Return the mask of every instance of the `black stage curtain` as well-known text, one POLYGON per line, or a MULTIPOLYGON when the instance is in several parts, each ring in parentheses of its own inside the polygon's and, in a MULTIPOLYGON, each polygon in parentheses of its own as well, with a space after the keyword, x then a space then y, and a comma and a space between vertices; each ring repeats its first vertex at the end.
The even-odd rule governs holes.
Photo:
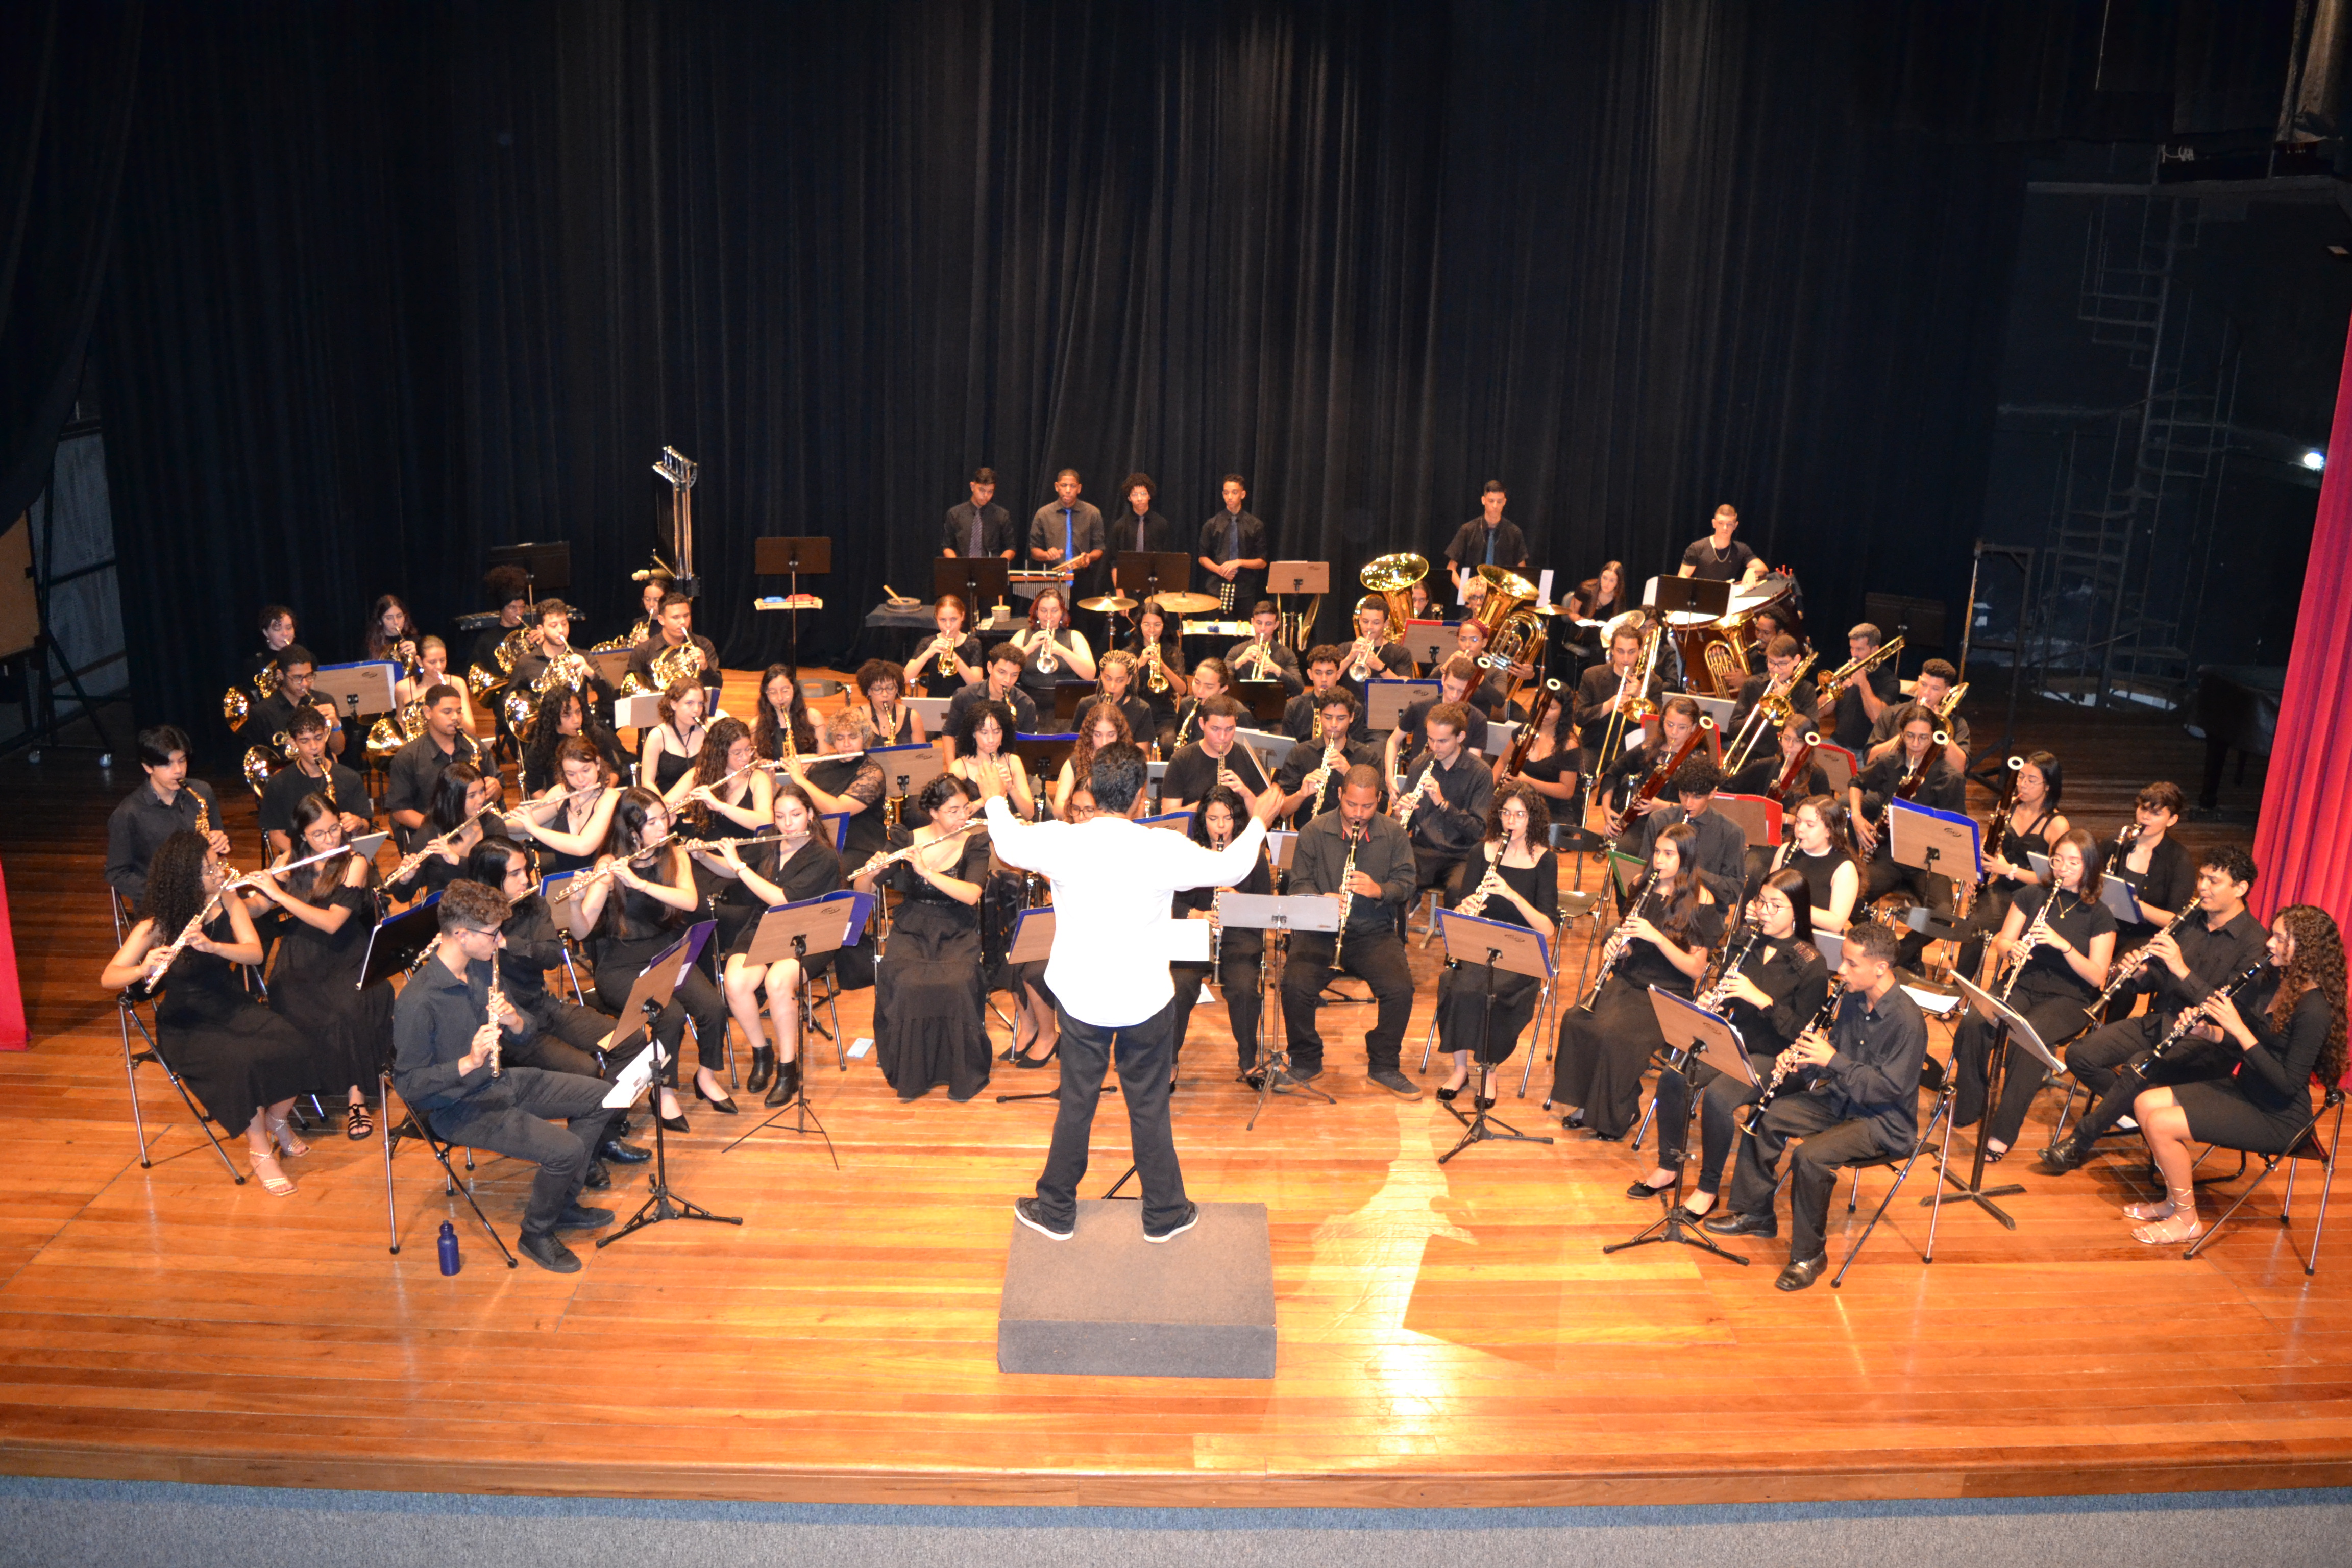
POLYGON ((47 486, 57 437, 73 409, 94 314, 100 301, 138 76, 142 9, 71 0, 35 0, 0 13, 0 364, 8 368, 0 381, 0 528, 13 522, 47 486))
POLYGON ((1490 475, 1563 581, 1617 555, 1639 575, 1667 568, 1719 499, 1738 504, 1757 549, 1803 575, 1811 612, 1842 632, 1866 587, 1958 597, 1978 513, 2021 172, 2006 135, 2047 133, 2081 95, 2081 18, 1875 0, 1798 5, 1421 3, 1026 4, 918 0, 856 6, 551 1, 435 5, 176 6, 152 15, 103 333, 117 526, 142 719, 206 713, 263 601, 289 602, 322 658, 353 657, 369 599, 401 591, 430 630, 478 604, 487 546, 568 539, 593 639, 629 616, 663 489, 647 467, 667 442, 700 460, 696 560, 710 588, 697 617, 735 666, 778 657, 784 627, 751 609, 754 536, 825 532, 836 549, 803 656, 844 656, 884 582, 926 595, 940 517, 973 464, 992 463, 1021 524, 1069 463, 1108 512, 1118 477, 1142 468, 1189 538, 1237 468, 1283 554, 1330 560, 1340 575, 1391 548, 1437 555, 1490 475), (1956 67, 1931 46, 1960 26, 1999 65, 1956 67))

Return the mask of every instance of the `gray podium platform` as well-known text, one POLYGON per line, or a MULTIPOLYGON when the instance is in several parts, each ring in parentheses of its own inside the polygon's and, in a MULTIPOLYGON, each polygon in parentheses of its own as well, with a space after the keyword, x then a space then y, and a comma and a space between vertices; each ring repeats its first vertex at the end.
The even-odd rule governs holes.
POLYGON ((1267 1209, 1260 1204, 1202 1204, 1199 1224, 1169 1242, 1152 1246, 1142 1237, 1139 1203, 1118 1200, 1080 1201, 1073 1239, 1055 1242, 1014 1221, 1000 1314, 998 1360, 1003 1372, 1133 1376, 1271 1378, 1276 1371, 1276 1334, 1267 1209))

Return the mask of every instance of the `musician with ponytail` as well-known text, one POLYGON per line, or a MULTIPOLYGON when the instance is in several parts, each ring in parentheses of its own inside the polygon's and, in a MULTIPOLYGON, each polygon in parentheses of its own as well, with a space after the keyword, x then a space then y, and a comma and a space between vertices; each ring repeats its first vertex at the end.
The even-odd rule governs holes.
MULTIPOLYGON (((1558 865, 1549 845, 1549 809, 1541 793, 1521 780, 1502 785, 1486 815, 1486 837, 1446 900, 1457 913, 1535 930, 1550 944, 1558 936, 1558 865)), ((1490 970, 1485 963, 1448 963, 1439 977, 1436 1022, 1441 1047, 1454 1058, 1454 1071, 1436 1097, 1449 1102, 1466 1086, 1474 1053, 1479 1058, 1480 1078, 1473 1098, 1492 1106, 1494 1073, 1514 1053, 1520 1035, 1531 1023, 1542 983, 1535 976, 1490 970), (1490 1029, 1486 1014, 1491 977, 1493 1005, 1490 1029)))

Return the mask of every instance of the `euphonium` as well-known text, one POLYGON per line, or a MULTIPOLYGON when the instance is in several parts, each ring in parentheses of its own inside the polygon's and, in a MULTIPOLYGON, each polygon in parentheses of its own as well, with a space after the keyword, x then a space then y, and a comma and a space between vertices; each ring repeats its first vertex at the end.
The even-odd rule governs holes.
POLYGON ((1411 588, 1427 575, 1430 564, 1424 557, 1413 552, 1396 552, 1378 557, 1365 566, 1359 574, 1364 588, 1382 595, 1388 605, 1388 619, 1381 641, 1385 644, 1403 640, 1411 613, 1411 588))

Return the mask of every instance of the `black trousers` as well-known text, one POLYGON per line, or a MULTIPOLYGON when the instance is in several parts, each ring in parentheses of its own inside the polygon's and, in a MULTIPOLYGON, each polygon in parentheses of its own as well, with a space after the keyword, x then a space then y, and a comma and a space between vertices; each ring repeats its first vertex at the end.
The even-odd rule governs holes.
MULTIPOLYGON (((549 996, 530 1010, 530 1017, 540 1026, 520 1048, 510 1047, 504 1053, 507 1061, 544 1070, 589 1077, 605 1077, 594 1053, 606 1033, 615 1027, 611 1016, 549 996)), ((622 1052, 613 1051, 609 1059, 616 1066, 624 1059, 622 1052)), ((639 1049, 647 1043, 642 1030, 636 1032, 639 1049)))
MULTIPOLYGON (((689 967, 676 989, 670 1003, 655 1020, 653 1033, 671 1057, 664 1073, 664 1082, 674 1087, 677 1082, 677 1057, 687 1022, 690 1017, 696 1028, 698 1065, 717 1074, 725 1070, 729 1015, 723 994, 698 965, 689 967)), ((601 1003, 617 1012, 627 1004, 629 993, 640 973, 608 963, 598 966, 593 989, 601 1003)), ((629 1026, 634 1030, 639 1024, 632 1019, 629 1026)))
POLYGON ((1291 1059, 1297 1067, 1320 1068, 1324 1055, 1324 1041, 1315 1024, 1318 998, 1335 973, 1345 972, 1365 980, 1372 991, 1377 1006, 1376 1021, 1365 1040, 1369 1070, 1395 1070, 1400 1067, 1402 1043, 1412 1005, 1412 982, 1403 943, 1391 930, 1348 931, 1339 969, 1332 966, 1333 935, 1320 932, 1293 932, 1282 985, 1282 1005, 1291 1059))
POLYGON ((516 1066, 457 1105, 435 1109, 426 1113, 433 1130, 446 1141, 539 1164, 521 1227, 524 1237, 547 1235, 577 1194, 614 1113, 602 1105, 609 1086, 599 1079, 516 1066), (567 1121, 563 1129, 551 1124, 558 1118, 567 1121))
MULTIPOLYGON (((1718 1194, 1725 1164, 1740 1135, 1737 1111, 1760 1099, 1761 1089, 1735 1072, 1719 1069, 1703 1060, 1690 1064, 1686 1073, 1661 1072, 1654 1109, 1658 1135, 1658 1164, 1670 1170, 1681 1165, 1687 1154, 1687 1128, 1693 1094, 1698 1097, 1701 1140, 1700 1166, 1693 1181, 1696 1191, 1712 1195, 1718 1194)), ((1769 1081, 1774 1057, 1750 1054, 1748 1063, 1759 1080, 1769 1081)))
MULTIPOLYGON (((1262 1009, 1260 954, 1253 952, 1222 952, 1216 974, 1235 1043, 1240 1071, 1247 1072, 1256 1062, 1258 1031, 1262 1009)), ((1187 1037, 1190 1019, 1198 1000, 1200 986, 1211 974, 1207 963, 1171 963, 1171 977, 1175 989, 1171 1059, 1180 1055, 1187 1037)))
MULTIPOLYGON (((1971 1011, 1956 1032, 1954 1054, 1958 1080, 1954 1106, 1954 1126, 1967 1128, 1985 1118, 1992 1047, 2000 1030, 1971 1011)), ((2042 1086, 2045 1068, 2020 1045, 2006 1047, 2007 1064, 2001 1096, 1987 1125, 1986 1135, 2007 1145, 2014 1145, 2035 1095, 2042 1086)), ((2088 1017, 2079 1001, 2055 997, 2032 998, 2020 994, 2011 1002, 2045 1044, 2053 1048, 2084 1028, 2088 1017)))
POLYGON ((1114 1049, 1129 1120, 1131 1148, 1142 1185, 1143 1223, 1147 1231, 1165 1231, 1181 1220, 1187 1203, 1170 1120, 1170 1082, 1173 1046, 1173 1000, 1145 1023, 1116 1029, 1090 1024, 1063 1010, 1057 1112, 1045 1167, 1037 1183, 1035 1194, 1045 1219, 1062 1226, 1075 1222, 1077 1187, 1087 1169, 1092 1123, 1114 1049))
MULTIPOLYGON (((1881 852, 1869 862, 1860 904, 1868 904, 1898 889, 1909 890, 1916 900, 1937 915, 1948 919, 1955 907, 1951 879, 1894 862, 1882 840, 1881 852)), ((1916 973, 1929 938, 1914 931, 1905 935, 1898 944, 1900 964, 1916 973)))
POLYGON ((1777 1096, 1764 1112, 1753 1138, 1741 1138, 1729 1204, 1736 1212, 1766 1215, 1771 1212, 1777 1169, 1784 1153, 1790 1157, 1791 1242, 1789 1257, 1792 1262, 1814 1259, 1824 1253, 1828 1208, 1834 1192, 1839 1166, 1878 1156, 1883 1151, 1874 1124, 1862 1119, 1843 1119, 1830 1097, 1791 1090, 1777 1096), (1802 1140, 1790 1154, 1790 1142, 1802 1140))
POLYGON ((2146 1015, 2095 1028, 2067 1048, 2063 1060, 2094 1098, 2070 1134, 2083 1148, 2112 1129, 2130 1110, 2138 1094, 2147 1089, 2228 1077, 2238 1058, 2237 1050, 2225 1044, 2191 1038, 2174 1047, 2164 1059, 2146 1062, 2144 1073, 2126 1070, 2127 1065, 2147 1054, 2160 1038, 2171 1020, 2146 1015))

